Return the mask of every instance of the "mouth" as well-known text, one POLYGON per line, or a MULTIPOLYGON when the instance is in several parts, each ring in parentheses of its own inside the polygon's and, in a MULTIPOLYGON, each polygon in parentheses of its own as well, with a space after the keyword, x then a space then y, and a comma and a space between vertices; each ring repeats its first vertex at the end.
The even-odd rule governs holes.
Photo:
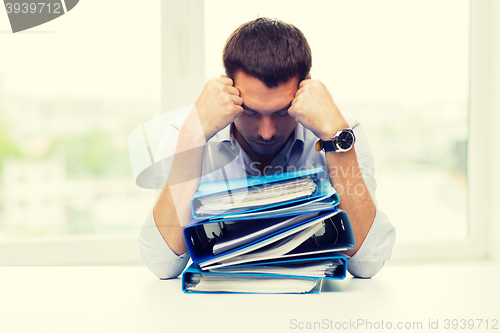
POLYGON ((275 147, 278 143, 278 141, 272 142, 261 142, 255 141, 255 143, 258 147, 263 148, 271 148, 275 147))

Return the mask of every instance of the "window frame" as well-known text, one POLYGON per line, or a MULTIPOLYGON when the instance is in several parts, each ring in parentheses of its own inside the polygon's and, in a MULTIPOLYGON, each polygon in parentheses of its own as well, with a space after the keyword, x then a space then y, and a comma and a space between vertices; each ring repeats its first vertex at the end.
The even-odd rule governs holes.
POLYGON ((500 17, 500 3, 488 0, 470 0, 470 69, 468 143, 467 170, 469 239, 463 241, 435 242, 408 244, 396 244, 393 254, 393 263, 403 263, 425 261, 454 261, 461 262, 467 260, 498 260, 500 256, 499 246, 496 241, 500 236, 500 228, 493 222, 500 218, 498 211, 493 208, 494 198, 500 198, 499 191, 500 177, 493 172, 500 169, 500 163, 495 156, 495 143, 500 143, 500 135, 495 134, 494 127, 500 120, 493 111, 500 106, 500 98, 493 93, 500 83, 500 72, 491 70, 500 65, 495 59, 499 59, 500 37, 500 25, 496 22, 500 17))

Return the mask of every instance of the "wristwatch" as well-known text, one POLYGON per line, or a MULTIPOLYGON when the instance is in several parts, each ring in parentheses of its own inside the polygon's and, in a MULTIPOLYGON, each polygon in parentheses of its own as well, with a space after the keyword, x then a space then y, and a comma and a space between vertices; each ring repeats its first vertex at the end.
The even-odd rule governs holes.
POLYGON ((322 150, 326 152, 330 151, 337 152, 344 152, 348 151, 353 147, 356 140, 353 130, 350 128, 346 128, 348 129, 343 129, 338 131, 331 139, 326 141, 320 140, 316 143, 316 151, 321 151, 322 150))

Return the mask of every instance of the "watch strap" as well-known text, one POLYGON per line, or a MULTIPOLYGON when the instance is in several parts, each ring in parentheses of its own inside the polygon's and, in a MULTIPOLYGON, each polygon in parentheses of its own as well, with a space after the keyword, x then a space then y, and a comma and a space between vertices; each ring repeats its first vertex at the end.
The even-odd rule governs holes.
POLYGON ((336 148, 332 140, 322 141, 324 140, 318 140, 318 141, 316 144, 316 150, 319 151, 324 150, 325 152, 330 151, 336 152, 336 148))

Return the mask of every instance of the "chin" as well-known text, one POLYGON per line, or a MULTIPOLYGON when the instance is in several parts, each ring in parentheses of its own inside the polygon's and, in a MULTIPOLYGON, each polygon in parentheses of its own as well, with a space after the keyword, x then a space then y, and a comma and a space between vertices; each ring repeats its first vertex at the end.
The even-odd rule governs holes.
POLYGON ((278 151, 274 152, 276 151, 266 151, 260 152, 262 151, 256 151, 256 153, 258 153, 260 155, 268 156, 273 155, 278 153, 278 151))
POLYGON ((282 148, 282 146, 279 146, 279 148, 269 149, 262 149, 261 147, 253 146, 252 147, 253 151, 258 154, 267 156, 268 155, 274 155, 279 153, 279 152, 282 148))

